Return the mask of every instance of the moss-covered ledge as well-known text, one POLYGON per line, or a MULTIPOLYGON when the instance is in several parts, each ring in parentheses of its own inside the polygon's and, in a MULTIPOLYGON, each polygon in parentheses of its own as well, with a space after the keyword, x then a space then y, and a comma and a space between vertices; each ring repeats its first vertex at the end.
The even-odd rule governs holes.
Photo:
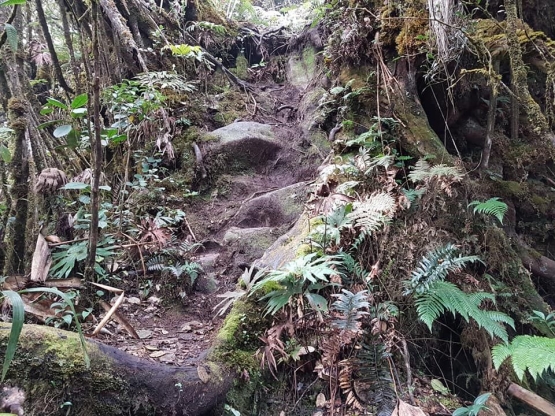
MULTIPOLYGON (((91 364, 87 369, 77 334, 49 327, 34 325, 24 325, 15 357, 9 370, 4 385, 18 387, 24 391, 26 398, 23 405, 26 415, 67 415, 67 407, 61 408, 63 403, 71 403, 72 415, 86 416, 91 415, 206 415, 223 400, 232 382, 229 374, 222 366, 212 361, 201 362, 198 366, 176 367, 155 363, 130 355, 115 348, 90 340, 86 342, 91 364)), ((0 323, 0 355, 4 356, 11 325, 0 323)))

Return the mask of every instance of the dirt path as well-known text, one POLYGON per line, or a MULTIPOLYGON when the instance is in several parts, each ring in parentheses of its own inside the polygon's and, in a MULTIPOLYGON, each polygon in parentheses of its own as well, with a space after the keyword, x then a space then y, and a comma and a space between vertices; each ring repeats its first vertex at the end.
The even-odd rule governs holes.
POLYGON ((269 125, 280 148, 271 158, 246 170, 218 176, 215 182, 214 190, 209 198, 185 208, 195 233, 205 247, 196 252, 193 259, 202 265, 204 272, 198 280, 195 291, 186 297, 182 303, 165 306, 168 302, 156 293, 156 282, 152 284, 151 297, 141 300, 138 292, 131 290, 121 308, 121 313, 142 338, 134 339, 122 328, 113 323, 106 328, 111 332, 98 336, 102 342, 115 346, 133 355, 172 365, 192 364, 199 360, 212 342, 223 320, 215 307, 222 300, 217 295, 234 289, 238 278, 244 268, 261 256, 266 248, 289 229, 302 210, 307 192, 305 183, 311 180, 321 157, 311 149, 299 124, 298 106, 303 94, 294 85, 262 85, 255 94, 248 99, 250 107, 256 100, 256 115, 241 120, 269 125), (281 202, 291 205, 279 208, 281 202))

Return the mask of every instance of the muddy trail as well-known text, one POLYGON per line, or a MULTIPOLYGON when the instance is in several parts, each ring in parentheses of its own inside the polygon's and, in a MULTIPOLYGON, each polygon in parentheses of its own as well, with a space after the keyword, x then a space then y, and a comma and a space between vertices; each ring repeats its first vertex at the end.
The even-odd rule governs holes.
POLYGON ((197 160, 198 186, 205 189, 204 196, 183 206, 187 214, 188 240, 200 243, 190 259, 203 266, 192 290, 180 301, 171 300, 171 294, 157 292, 161 285, 153 278, 142 279, 126 291, 126 298, 119 310, 140 337, 136 340, 117 323, 111 323, 99 340, 134 355, 165 364, 178 366, 194 364, 202 359, 214 340, 228 309, 223 308, 226 293, 233 292, 243 271, 263 256, 265 250, 292 227, 305 209, 317 169, 329 151, 326 134, 310 124, 313 114, 317 109, 321 90, 315 76, 300 56, 290 57, 288 82, 281 84, 258 84, 252 93, 243 93, 245 107, 249 115, 223 127, 206 133, 207 140, 200 147, 202 160, 197 160))

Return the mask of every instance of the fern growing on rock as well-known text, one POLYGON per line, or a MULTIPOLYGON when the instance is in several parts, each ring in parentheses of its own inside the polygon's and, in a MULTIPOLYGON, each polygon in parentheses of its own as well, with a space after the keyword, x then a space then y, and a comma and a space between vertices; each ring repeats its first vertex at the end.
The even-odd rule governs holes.
POLYGON ((501 224, 503 224, 503 219, 508 209, 507 204, 502 201, 500 201, 498 197, 494 197, 484 202, 478 201, 473 201, 468 205, 469 207, 474 206, 474 214, 478 213, 493 216, 498 219, 501 224))
POLYGON ((526 370, 535 380, 547 371, 555 371, 555 339, 545 337, 522 335, 514 338, 510 344, 499 344, 493 347, 492 352, 493 363, 497 370, 506 359, 511 358, 512 366, 518 378, 522 379, 526 370))

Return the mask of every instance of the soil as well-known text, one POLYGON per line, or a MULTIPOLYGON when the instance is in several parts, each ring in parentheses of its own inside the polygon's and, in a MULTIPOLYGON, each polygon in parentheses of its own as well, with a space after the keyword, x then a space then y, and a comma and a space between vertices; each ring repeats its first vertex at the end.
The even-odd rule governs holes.
MULTIPOLYGON (((156 291, 157 278, 151 277, 154 284, 147 296, 140 297, 137 285, 131 285, 126 292, 126 299, 118 311, 135 330, 140 338, 135 340, 121 325, 111 321, 97 339, 133 355, 174 366, 194 364, 202 359, 211 345, 224 318, 220 315, 218 305, 223 299, 217 295, 234 290, 240 273, 268 247, 260 247, 252 253, 246 253, 239 247, 222 244, 224 233, 232 227, 247 228, 257 221, 235 215, 245 203, 257 197, 299 182, 311 180, 322 159, 320 152, 311 151, 312 144, 308 141, 299 124, 300 115, 297 110, 303 92, 291 85, 266 84, 261 86, 249 97, 244 95, 248 108, 256 101, 254 115, 242 119, 271 125, 274 135, 283 148, 272 159, 245 172, 221 175, 206 180, 212 181, 211 193, 185 207, 190 226, 197 240, 203 243, 203 247, 195 253, 192 259, 203 265, 204 273, 198 279, 194 290, 181 301, 177 300, 170 295, 156 291)), ((275 240, 295 223, 289 220, 283 224, 273 220, 271 234, 275 240)), ((279 217, 267 205, 265 215, 274 219, 279 217)), ((149 277, 140 279, 145 282, 149 277)))

